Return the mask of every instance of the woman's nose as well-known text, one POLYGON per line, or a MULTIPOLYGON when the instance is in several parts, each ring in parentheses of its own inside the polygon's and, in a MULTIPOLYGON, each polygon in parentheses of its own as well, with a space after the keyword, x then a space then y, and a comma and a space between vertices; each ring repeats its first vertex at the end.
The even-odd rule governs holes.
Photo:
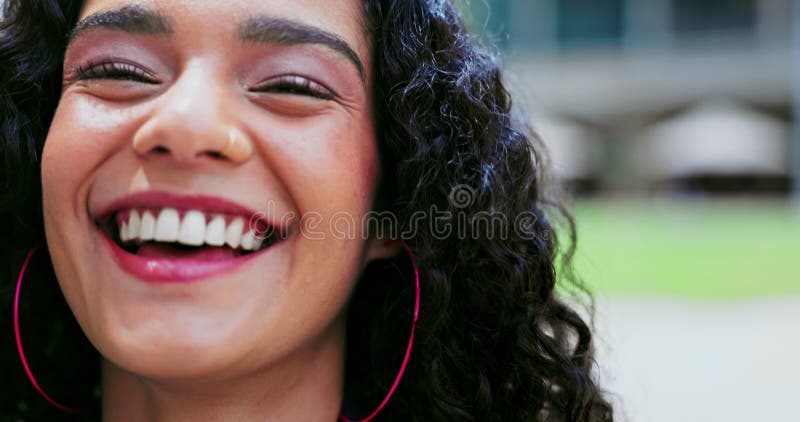
POLYGON ((204 75, 199 71, 191 73, 187 70, 157 101, 151 114, 134 136, 133 147, 137 154, 144 159, 167 156, 174 165, 187 166, 197 165, 204 162, 225 160, 235 164, 240 164, 248 160, 253 154, 254 149, 253 142, 244 130, 240 128, 235 117, 235 108, 230 104, 234 101, 225 97, 229 94, 209 77, 204 75))

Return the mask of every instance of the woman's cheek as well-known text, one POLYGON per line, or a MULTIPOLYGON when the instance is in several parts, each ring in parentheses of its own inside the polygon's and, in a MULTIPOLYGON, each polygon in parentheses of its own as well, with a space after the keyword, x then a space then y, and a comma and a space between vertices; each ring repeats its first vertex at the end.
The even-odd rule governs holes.
POLYGON ((121 117, 123 113, 117 110, 112 110, 89 97, 64 94, 56 111, 44 147, 42 158, 42 180, 44 192, 70 201, 53 204, 59 206, 79 201, 81 195, 85 195, 94 169, 107 160, 118 145, 119 134, 124 130, 124 121, 121 117))
POLYGON ((84 269, 79 265, 79 254, 86 253, 86 245, 83 241, 88 237, 87 227, 90 223, 86 207, 86 190, 84 182, 90 173, 92 162, 98 159, 94 153, 91 143, 82 131, 80 121, 73 119, 75 110, 68 101, 62 101, 55 113, 42 153, 41 170, 43 215, 48 249, 55 272, 63 293, 79 320, 85 320, 83 310, 86 308, 78 281, 84 269))
POLYGON ((85 132, 81 130, 82 122, 70 118, 74 114, 70 102, 62 102, 55 114, 44 147, 42 158, 42 176, 44 208, 45 213, 49 214, 56 208, 60 208, 70 203, 69 198, 77 193, 77 185, 82 174, 86 173, 87 164, 95 158, 91 146, 91 141, 86 139, 85 132))
POLYGON ((313 151, 304 151, 312 156, 314 160, 308 160, 307 164, 318 169, 320 179, 327 180, 327 184, 336 184, 339 188, 330 190, 329 193, 336 193, 338 200, 353 204, 358 204, 368 199, 371 195, 377 168, 377 152, 375 146, 375 141, 371 127, 363 127, 349 123, 330 127, 326 135, 320 135, 324 141, 320 147, 313 151))

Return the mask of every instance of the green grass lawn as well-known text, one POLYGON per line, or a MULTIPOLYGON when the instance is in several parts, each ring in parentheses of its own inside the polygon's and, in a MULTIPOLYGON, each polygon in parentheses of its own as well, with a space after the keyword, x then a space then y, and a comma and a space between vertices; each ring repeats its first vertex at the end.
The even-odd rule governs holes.
POLYGON ((794 209, 789 202, 761 202, 660 200, 656 202, 636 201, 580 201, 573 208, 578 226, 578 248, 575 259, 576 269, 588 286, 600 295, 657 296, 728 299, 800 293, 800 207, 794 209))

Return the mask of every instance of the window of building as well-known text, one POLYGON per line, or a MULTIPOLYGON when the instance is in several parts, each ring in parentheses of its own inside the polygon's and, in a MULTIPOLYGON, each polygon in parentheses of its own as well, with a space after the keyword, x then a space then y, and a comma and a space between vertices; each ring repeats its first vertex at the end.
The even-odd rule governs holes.
POLYGON ((559 0, 558 5, 558 38, 561 45, 565 47, 573 47, 599 45, 614 45, 619 43, 623 35, 623 0, 559 0))
POLYGON ((756 23, 756 0, 673 0, 673 30, 679 38, 692 38, 730 34, 737 35, 752 33, 756 23))

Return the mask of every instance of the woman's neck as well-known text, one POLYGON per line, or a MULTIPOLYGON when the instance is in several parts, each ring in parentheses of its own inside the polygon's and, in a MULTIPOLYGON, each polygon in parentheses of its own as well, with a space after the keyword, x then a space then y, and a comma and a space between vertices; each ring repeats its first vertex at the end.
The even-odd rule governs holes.
POLYGON ((178 381, 150 379, 127 371, 107 361, 103 360, 103 420, 107 422, 130 421, 161 421, 200 420, 204 421, 253 420, 297 420, 331 422, 336 420, 341 407, 344 352, 344 329, 334 329, 335 335, 328 335, 329 339, 309 347, 259 372, 221 381, 182 380, 178 381))

